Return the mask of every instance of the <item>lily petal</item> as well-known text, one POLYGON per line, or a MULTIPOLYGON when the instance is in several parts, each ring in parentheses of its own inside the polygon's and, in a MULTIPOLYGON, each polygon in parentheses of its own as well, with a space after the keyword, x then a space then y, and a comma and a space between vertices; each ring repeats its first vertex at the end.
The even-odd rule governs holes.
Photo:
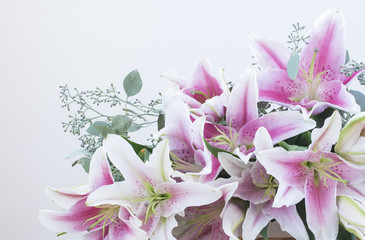
POLYGON ((109 229, 108 236, 110 240, 117 240, 121 239, 126 240, 148 240, 149 238, 147 234, 142 230, 130 224, 125 223, 124 221, 118 220, 117 221, 110 223, 108 229, 109 229))
POLYGON ((166 200, 162 203, 160 203, 161 209, 161 215, 164 217, 168 217, 174 214, 178 213, 182 211, 189 206, 199 206, 211 203, 219 199, 223 195, 220 191, 205 184, 197 183, 184 182, 178 183, 174 183, 164 182, 166 183, 161 183, 156 186, 155 189, 156 192, 166 193, 170 194, 170 198, 166 200))
POLYGON ((269 215, 264 213, 261 209, 261 205, 250 204, 250 206, 246 213, 246 216, 242 227, 243 231, 242 238, 246 240, 254 240, 261 231, 270 221, 273 217, 269 215))
POLYGON ((222 228, 224 231, 227 236, 228 234, 230 240, 236 240, 240 239, 238 237, 242 236, 242 229, 241 225, 243 222, 245 218, 245 212, 243 208, 239 206, 232 202, 228 202, 226 205, 224 210, 221 215, 222 221, 222 228))
POLYGON ((345 196, 353 198, 358 200, 362 202, 365 202, 365 182, 362 182, 362 183, 347 185, 339 184, 337 187, 338 196, 345 196))
POLYGON ((162 240, 160 239, 169 240, 173 240, 177 239, 172 235, 172 229, 176 227, 177 226, 177 222, 175 218, 175 216, 171 216, 166 218, 165 217, 161 217, 159 223, 156 228, 154 232, 150 235, 150 239, 153 240, 162 240))
POLYGON ((271 69, 278 68, 286 70, 287 64, 289 60, 290 51, 287 47, 282 45, 276 41, 272 38, 257 32, 252 32, 249 34, 248 41, 250 46, 260 66, 266 69, 271 69))
POLYGON ((291 187, 286 184, 282 182, 283 183, 280 183, 277 191, 275 197, 274 201, 272 206, 276 208, 281 208, 279 207, 294 205, 301 201, 304 197, 304 195, 303 191, 299 191, 298 189, 291 187))
POLYGON ((305 69, 309 69, 315 49, 319 50, 316 56, 314 66, 314 76, 325 70, 329 70, 322 75, 322 79, 329 80, 340 79, 340 74, 341 66, 344 64, 346 55, 345 38, 345 29, 346 31, 345 21, 342 13, 335 9, 329 9, 319 16, 316 20, 309 34, 308 44, 304 46, 301 55, 301 67, 305 69))
POLYGON ((258 88, 256 80, 256 72, 252 69, 248 69, 243 73, 241 74, 232 91, 229 100, 227 108, 226 116, 226 120, 229 125, 230 123, 232 128, 239 129, 243 126, 248 122, 254 119, 258 118, 257 104, 258 96, 258 88))
POLYGON ((296 239, 306 240, 309 239, 305 226, 298 213, 295 206, 291 206, 287 207, 286 206, 279 208, 275 208, 271 206, 272 202, 268 202, 263 204, 262 205, 262 211, 266 214, 270 215, 277 220, 277 221, 280 225, 282 230, 287 232, 296 239))
POLYGON ((314 129, 312 132, 312 142, 310 146, 309 145, 309 150, 311 150, 315 152, 317 151, 326 152, 330 152, 333 144, 335 144, 339 136, 341 125, 341 118, 340 114, 336 111, 335 110, 331 117, 327 118, 322 128, 318 129, 314 129))
POLYGON ((313 233, 316 239, 321 240, 335 240, 337 236, 338 230, 339 220, 337 212, 336 199, 336 188, 337 182, 331 179, 327 179, 325 186, 322 179, 316 180, 313 172, 307 179, 305 187, 305 197, 306 213, 308 225, 310 229, 313 233))
POLYGON ((150 155, 149 160, 149 161, 145 164, 154 168, 160 172, 161 176, 165 182, 169 181, 173 170, 171 167, 171 164, 169 152, 169 143, 167 139, 161 141, 154 149, 152 154, 150 155))
POLYGON ((104 153, 102 148, 98 148, 94 153, 90 162, 89 179, 89 183, 91 186, 92 191, 93 191, 100 187, 104 185, 108 185, 114 183, 109 164, 104 153))
POLYGON ((218 158, 221 165, 226 172, 231 176, 241 177, 242 176, 242 172, 243 170, 248 168, 248 167, 244 162, 237 158, 232 155, 232 154, 224 152, 219 152, 218 154, 218 158))
POLYGON ((69 209, 79 201, 89 195, 90 190, 90 186, 88 185, 82 185, 75 188, 69 189, 58 189, 47 186, 45 189, 47 196, 58 205, 62 208, 65 209, 69 209))

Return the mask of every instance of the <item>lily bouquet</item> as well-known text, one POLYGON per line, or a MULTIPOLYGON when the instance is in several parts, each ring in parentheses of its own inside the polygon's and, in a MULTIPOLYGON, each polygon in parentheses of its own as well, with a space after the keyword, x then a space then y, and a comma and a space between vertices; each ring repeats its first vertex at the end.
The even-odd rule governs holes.
POLYGON ((226 82, 221 70, 217 75, 206 59, 199 60, 191 79, 183 78, 172 72, 162 75, 175 86, 162 94, 163 100, 151 101, 150 105, 144 105, 139 101, 131 102, 128 98, 137 94, 143 85, 137 70, 128 74, 123 83, 126 99, 122 99, 114 86, 106 91, 101 90, 78 92, 73 96, 67 86, 62 87, 61 92, 66 108, 78 103, 81 107, 69 123, 64 123, 64 127, 80 137, 83 156, 74 163, 82 165, 89 174, 89 183, 70 189, 56 189, 49 187, 45 190, 50 198, 65 210, 61 212, 46 210, 40 211, 39 218, 44 226, 59 233, 83 232, 85 239, 134 239, 180 239, 235 239, 254 240, 259 234, 267 239, 267 229, 270 222, 277 221, 283 230, 299 240, 365 239, 365 112, 364 95, 358 91, 348 90, 347 86, 352 80, 364 82, 364 64, 349 60, 345 44, 345 24, 343 14, 337 10, 330 9, 323 13, 315 22, 307 37, 300 34, 304 28, 297 24, 290 35, 289 48, 260 33, 252 32, 248 37, 258 68, 245 70, 235 82, 226 82), (154 122, 158 122, 159 132, 154 134, 150 145, 143 145, 132 141, 128 134, 154 122), (109 103, 112 107, 123 105, 123 115, 111 116, 102 114, 92 108, 87 99, 92 100, 94 104, 109 103), (87 116, 89 112, 97 113, 93 118, 87 116), (84 127, 88 127, 85 135, 80 135, 84 127))

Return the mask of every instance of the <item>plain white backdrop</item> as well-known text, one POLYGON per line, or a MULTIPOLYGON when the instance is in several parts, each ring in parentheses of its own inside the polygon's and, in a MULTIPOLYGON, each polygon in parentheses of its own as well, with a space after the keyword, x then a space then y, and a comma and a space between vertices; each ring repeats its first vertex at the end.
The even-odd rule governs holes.
MULTIPOLYGON (((365 1, 318 1, 313 0, 299 1, 288 0, 236 1, 201 0, 170 1, 166 0, 143 1, 133 0, 0 0, 0 78, 1 84, 0 105, 1 109, 0 132, 1 165, 0 170, 0 239, 22 240, 27 239, 51 240, 56 239, 56 234, 42 227, 37 218, 37 212, 41 209, 58 209, 44 194, 44 186, 68 187, 87 182, 87 176, 79 166, 71 168, 72 161, 63 158, 80 146, 75 136, 63 132, 61 122, 67 120, 67 111, 61 108, 58 86, 66 84, 83 90, 108 87, 112 82, 121 89, 123 77, 131 70, 138 68, 144 81, 143 90, 139 95, 142 100, 156 98, 166 85, 160 74, 173 69, 184 76, 190 76, 199 57, 207 57, 216 69, 224 67, 227 80, 235 80, 241 71, 251 66, 251 53, 246 40, 249 31, 258 30, 269 34, 285 43, 292 24, 297 22, 310 27, 317 16, 328 8, 339 8, 344 14, 348 25, 347 42, 351 57, 358 60, 365 60, 365 1)), ((80 239, 79 236, 64 235, 58 239, 80 239)), ((134 140, 145 139, 146 135, 134 140)))

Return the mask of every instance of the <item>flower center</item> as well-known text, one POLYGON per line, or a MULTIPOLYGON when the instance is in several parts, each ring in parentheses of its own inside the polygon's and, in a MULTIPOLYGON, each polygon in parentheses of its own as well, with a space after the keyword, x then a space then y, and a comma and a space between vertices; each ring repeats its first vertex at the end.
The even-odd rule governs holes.
POLYGON ((170 153, 170 154, 173 160, 172 163, 172 168, 176 170, 178 170, 184 172, 192 172, 197 173, 201 171, 202 171, 203 168, 202 167, 188 162, 183 160, 180 158, 175 154, 171 152, 170 153))
POLYGON ((302 72, 302 74, 300 74, 305 80, 307 84, 309 92, 309 99, 313 100, 317 100, 317 94, 318 88, 320 84, 321 80, 321 75, 322 75, 328 71, 328 70, 318 73, 315 77, 314 74, 314 66, 315 58, 320 49, 316 48, 315 48, 311 63, 309 70, 309 72, 307 72, 302 68, 300 68, 302 72))
POLYGON ((271 199, 275 198, 276 192, 277 189, 279 185, 274 181, 275 179, 273 176, 269 175, 268 174, 266 178, 264 174, 262 171, 260 171, 261 177, 263 181, 263 183, 253 183, 260 189, 266 189, 264 195, 263 194, 263 199, 267 196, 271 199))
POLYGON ((85 224, 90 221, 96 220, 96 222, 91 225, 92 226, 87 227, 87 231, 89 232, 96 226, 100 223, 103 223, 103 228, 102 226, 103 232, 103 237, 105 233, 105 227, 109 221, 114 221, 115 223, 115 218, 117 218, 117 215, 120 208, 120 206, 116 205, 110 205, 108 206, 98 206, 94 208, 101 208, 101 210, 99 214, 86 220, 84 223, 85 224))
POLYGON ((231 124, 229 124, 229 133, 228 135, 221 130, 217 127, 215 126, 220 135, 211 138, 211 142, 212 141, 216 143, 216 145, 220 145, 225 146, 225 147, 228 151, 232 152, 240 145, 236 142, 237 140, 238 135, 239 137, 239 133, 233 135, 231 124))
POLYGON ((142 199, 138 199, 141 201, 145 201, 144 200, 148 201, 148 207, 146 212, 145 221, 146 223, 147 221, 147 219, 153 214, 157 215, 156 210, 157 205, 161 202, 166 200, 170 198, 172 196, 168 193, 160 193, 158 192, 156 193, 152 185, 148 183, 146 183, 146 189, 150 196, 146 198, 142 199))
POLYGON ((302 162, 302 165, 314 170, 314 179, 316 186, 318 186, 320 179, 323 178, 324 187, 325 186, 327 186, 326 183, 327 178, 329 178, 336 181, 341 182, 346 185, 349 182, 340 176, 334 171, 331 169, 334 167, 344 162, 334 162, 332 159, 326 158, 322 156, 319 162, 314 162, 308 161, 302 162))
POLYGON ((199 239, 199 237, 202 232, 206 226, 215 220, 220 218, 221 211, 222 211, 224 206, 224 202, 220 202, 219 205, 215 204, 212 206, 202 208, 194 207, 193 208, 197 213, 193 215, 193 218, 186 222, 184 223, 188 225, 191 224, 196 225, 192 228, 191 232, 193 232, 197 229, 199 228, 199 231, 195 237, 195 239, 199 239))

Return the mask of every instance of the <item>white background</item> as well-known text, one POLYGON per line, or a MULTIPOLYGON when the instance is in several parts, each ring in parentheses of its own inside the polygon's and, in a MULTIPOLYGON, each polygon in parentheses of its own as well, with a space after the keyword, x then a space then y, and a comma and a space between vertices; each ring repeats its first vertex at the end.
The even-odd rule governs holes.
MULTIPOLYGON (((34 239, 49 240, 56 239, 55 233, 43 228, 38 221, 37 212, 41 209, 58 209, 44 194, 44 186, 67 187, 87 182, 87 176, 79 166, 71 168, 72 161, 63 159, 66 155, 79 147, 79 142, 70 134, 63 133, 60 122, 67 120, 67 111, 61 108, 58 86, 64 84, 84 90, 99 87, 106 88, 112 83, 121 88, 123 77, 130 71, 138 67, 145 84, 140 95, 146 100, 157 97, 159 92, 164 90, 165 83, 160 75, 169 70, 175 70, 184 76, 190 76, 194 69, 196 61, 201 57, 207 57, 215 68, 225 67, 227 80, 235 80, 239 73, 251 65, 251 53, 246 40, 249 31, 258 30, 271 35, 285 43, 292 24, 297 22, 310 27, 316 17, 327 8, 334 7, 343 11, 348 25, 347 42, 351 57, 358 60, 365 60, 365 1, 277 1, 224 1, 202 0, 166 1, 158 0, 149 1, 103 0, 0 0, 0 115, 0 145, 1 151, 0 184, 0 239, 34 239)), ((66 234, 58 239, 80 239, 66 234)), ((144 139, 147 135, 138 138, 144 139)))

